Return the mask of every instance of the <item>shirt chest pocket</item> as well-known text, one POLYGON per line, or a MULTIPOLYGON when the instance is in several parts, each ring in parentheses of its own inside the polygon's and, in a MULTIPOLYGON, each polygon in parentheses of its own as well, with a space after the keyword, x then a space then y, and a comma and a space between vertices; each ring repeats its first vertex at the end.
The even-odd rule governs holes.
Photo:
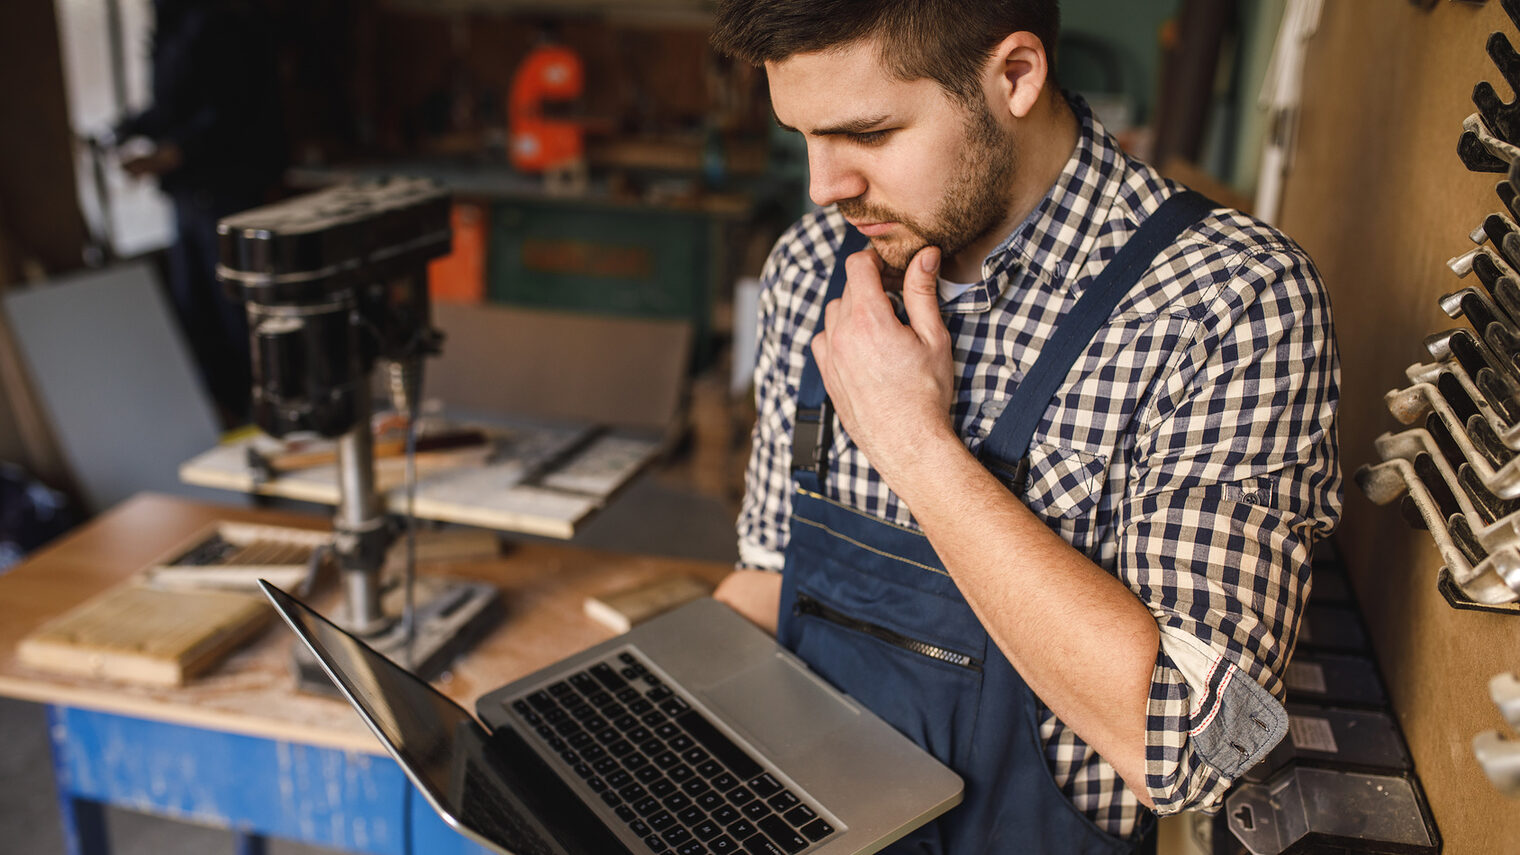
POLYGON ((1073 520, 1092 513, 1102 496, 1107 460, 1105 456, 1047 443, 1035 443, 1029 448, 1030 466, 1024 498, 1028 507, 1037 514, 1048 519, 1073 520))

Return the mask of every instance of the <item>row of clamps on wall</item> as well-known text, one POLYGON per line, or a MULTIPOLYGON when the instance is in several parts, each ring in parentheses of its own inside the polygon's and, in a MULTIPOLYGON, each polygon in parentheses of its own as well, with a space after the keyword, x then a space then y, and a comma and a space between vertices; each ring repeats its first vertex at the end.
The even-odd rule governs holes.
MULTIPOLYGON (((1503 103, 1490 83, 1479 82, 1472 96, 1478 111, 1465 120, 1457 152, 1469 170, 1507 173, 1495 189, 1503 209, 1490 215, 1469 236, 1478 247, 1451 260, 1448 266, 1469 285, 1440 298, 1440 306, 1448 315, 1469 325, 1430 335, 1424 343, 1432 361, 1411 365, 1405 372, 1410 385, 1386 394, 1387 407, 1408 430, 1381 434, 1374 442, 1383 462, 1358 469, 1355 481, 1379 505, 1399 501, 1410 523, 1430 531, 1444 561, 1437 584, 1450 603, 1456 607, 1520 614, 1520 272, 1520 101, 1503 103)), ((1488 38, 1487 51, 1512 89, 1520 93, 1520 57, 1505 34, 1497 31, 1488 38)), ((1520 0, 1503 0, 1503 8, 1520 29, 1520 0)))

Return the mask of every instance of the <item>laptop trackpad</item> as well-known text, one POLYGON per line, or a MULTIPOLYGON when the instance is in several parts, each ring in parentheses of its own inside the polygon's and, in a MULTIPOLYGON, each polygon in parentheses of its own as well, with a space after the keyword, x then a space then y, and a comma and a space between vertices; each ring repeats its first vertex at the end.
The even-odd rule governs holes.
POLYGON ((840 727, 858 718, 860 712, 822 684, 821 679, 788 658, 778 655, 736 674, 705 690, 705 694, 741 731, 772 755, 793 755, 810 747, 840 727))

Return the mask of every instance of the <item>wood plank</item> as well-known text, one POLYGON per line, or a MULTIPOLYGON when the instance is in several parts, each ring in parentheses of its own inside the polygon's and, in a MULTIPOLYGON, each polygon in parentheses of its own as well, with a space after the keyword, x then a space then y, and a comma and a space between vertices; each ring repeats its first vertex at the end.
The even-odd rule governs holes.
POLYGON ((205 591, 167 591, 132 582, 110 589, 40 627, 20 642, 17 658, 26 665, 55 673, 158 686, 179 686, 208 669, 265 625, 273 613, 260 595, 205 591))
MULTIPOLYGON (((496 457, 468 465, 419 466, 414 512, 419 518, 564 539, 572 537, 578 527, 656 456, 662 445, 654 439, 608 434, 595 437, 578 450, 571 450, 590 433, 589 427, 523 427, 497 430, 496 457), (554 463, 568 452, 562 463, 554 463)), ((181 480, 194 485, 336 505, 339 499, 337 466, 316 466, 260 481, 246 463, 249 440, 216 446, 184 463, 179 470, 181 480)), ((387 508, 394 513, 407 512, 400 460, 387 460, 377 471, 377 488, 386 493, 387 508)), ((270 442, 266 437, 251 443, 270 442)))

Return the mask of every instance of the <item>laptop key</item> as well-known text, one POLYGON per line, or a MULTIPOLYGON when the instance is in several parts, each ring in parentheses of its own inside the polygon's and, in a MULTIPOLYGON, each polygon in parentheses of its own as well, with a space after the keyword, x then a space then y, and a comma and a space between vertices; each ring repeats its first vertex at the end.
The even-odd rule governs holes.
POLYGON ((629 828, 637 835, 641 837, 649 835, 652 831, 644 821, 639 819, 635 819, 628 822, 629 828))
POLYGON ((660 710, 670 716, 678 716, 690 709, 689 705, 682 699, 678 697, 672 697, 659 704, 660 710))
POLYGON ((690 831, 684 827, 680 826, 673 826, 661 834, 669 844, 675 845, 680 844, 691 839, 692 835, 690 831))
POLYGON ((705 778, 714 778, 724 771, 722 766, 717 761, 709 759, 696 767, 696 771, 705 778))
POLYGON ((716 810, 721 807, 728 807, 725 802, 721 794, 711 790, 707 790, 706 792, 694 797, 695 802, 700 806, 708 810, 716 810))
POLYGON ((599 773, 606 774, 614 770, 622 771, 616 759, 612 757, 603 757, 592 763, 593 768, 599 773))
POLYGON ((636 771, 649 763, 648 757, 641 753, 632 753, 627 756, 622 758, 624 766, 631 771, 636 771))
POLYGON ((729 833, 737 840, 746 840, 753 835, 757 833, 757 829, 753 824, 746 820, 741 819, 737 822, 729 824, 728 829, 729 833))
POLYGON ((577 775, 583 778, 589 778, 593 777, 595 773, 591 766, 583 762, 575 765, 573 768, 577 775))
POLYGON ((706 782, 702 778, 694 776, 682 784, 682 789, 695 800, 703 794, 710 791, 710 789, 706 782))
POLYGON ((755 798, 754 793, 744 787, 740 787, 728 793, 727 797, 730 803, 741 807, 755 798))
POLYGON ((772 814, 768 806, 762 801, 756 800, 744 806, 742 811, 746 817, 757 821, 772 814))
POLYGON ((707 841, 718 836, 722 830, 718 825, 710 820, 706 820, 692 824, 692 831, 700 840, 707 841))
POLYGON ((549 686, 548 691, 551 695, 562 699, 568 695, 573 695, 575 691, 568 682, 561 680, 549 686))
POLYGON ((658 853, 666 851, 669 847, 658 835, 651 834, 644 839, 644 843, 654 852, 658 853))
POLYGON ((739 784, 738 780, 726 772, 711 778, 711 785, 720 791, 726 792, 739 784))
POLYGON ((658 798, 663 798, 675 792, 677 788, 675 783, 666 778, 662 778, 649 785, 649 791, 658 798))
POLYGON ((529 704, 540 710, 545 710, 553 708, 557 705, 556 701, 546 691, 540 690, 530 695, 527 699, 529 704))
POLYGON ((684 754, 693 748, 695 743, 691 737, 685 734, 680 734, 667 740, 671 750, 684 754))
POLYGON ((611 790, 606 790, 600 794, 602 799, 608 806, 615 807, 621 805, 623 800, 617 793, 611 790))
POLYGON ((816 813, 807 805, 801 803, 783 815, 788 823, 795 827, 801 827, 818 818, 816 813))
POLYGON ((802 827, 802 834, 810 840, 814 842, 820 841, 834 832, 834 828, 824 820, 820 818, 802 827))
POLYGON ((692 805, 691 799, 683 793, 676 792, 665 798, 662 801, 666 808, 672 811, 681 811, 692 805))
POLYGON ((665 810, 661 810, 648 818, 649 825, 657 832, 662 831, 675 824, 675 817, 669 812, 665 810))
POLYGON ((739 812, 731 806, 726 804, 723 804, 712 809, 712 818, 724 826, 728 826, 741 818, 739 812))
POLYGON ((771 816, 759 821, 759 826, 763 832, 788 853, 796 853, 810 845, 808 840, 790 827, 780 817, 771 816))
POLYGON ((663 810, 658 801, 652 797, 648 797, 634 802, 634 809, 642 816, 648 817, 663 810))
POLYGON ((700 841, 691 841, 679 847, 676 851, 677 855, 707 855, 708 850, 700 841))
POLYGON ((630 704, 638 700, 642 697, 641 693, 636 689, 632 687, 627 687, 617 692, 616 696, 619 701, 625 704, 630 704))
POLYGON ((586 779, 587 786, 599 793, 608 788, 606 782, 599 777, 593 776, 586 779))
POLYGON ((708 850, 715 855, 730 855, 739 852, 739 844, 732 838, 726 835, 723 835, 708 843, 708 850))
POLYGON ((629 783, 620 788, 618 792, 621 797, 631 802, 637 803, 646 797, 649 793, 643 786, 637 783, 629 783))
POLYGON ((766 772, 752 778, 749 782, 751 789, 762 799, 768 798, 783 789, 770 773, 766 772))
POLYGON ((707 821, 706 813, 699 808, 692 806, 686 808, 678 813, 677 817, 680 821, 688 826, 694 826, 700 823, 707 821))
POLYGON ((681 764, 667 770, 667 774, 678 783, 684 782, 688 778, 692 777, 695 773, 690 767, 683 764, 681 764))
POLYGON ((674 753, 669 751, 665 751, 652 758, 655 765, 664 769, 668 769, 675 766, 680 765, 680 758, 674 753))
POLYGON ((638 769, 635 773, 635 777, 640 781, 646 784, 663 779, 663 772, 657 767, 653 765, 647 765, 638 769))
POLYGON ((637 749, 628 741, 623 739, 618 739, 607 746, 607 750, 613 755, 621 758, 631 754, 637 749))
POLYGON ((787 855, 782 849, 767 839, 761 834, 756 833, 743 841, 743 850, 751 855, 787 855))
POLYGON ((604 662, 594 665, 591 669, 591 674, 605 687, 611 691, 616 691, 626 686, 626 682, 621 678, 610 664, 604 662))
POLYGON ((626 823, 631 823, 637 821, 637 814, 630 805, 624 804, 616 807, 616 813, 619 818, 626 823))
POLYGON ((792 792, 783 789, 782 791, 769 798, 767 801, 771 808, 779 813, 783 813, 793 807, 798 805, 800 800, 792 792))

